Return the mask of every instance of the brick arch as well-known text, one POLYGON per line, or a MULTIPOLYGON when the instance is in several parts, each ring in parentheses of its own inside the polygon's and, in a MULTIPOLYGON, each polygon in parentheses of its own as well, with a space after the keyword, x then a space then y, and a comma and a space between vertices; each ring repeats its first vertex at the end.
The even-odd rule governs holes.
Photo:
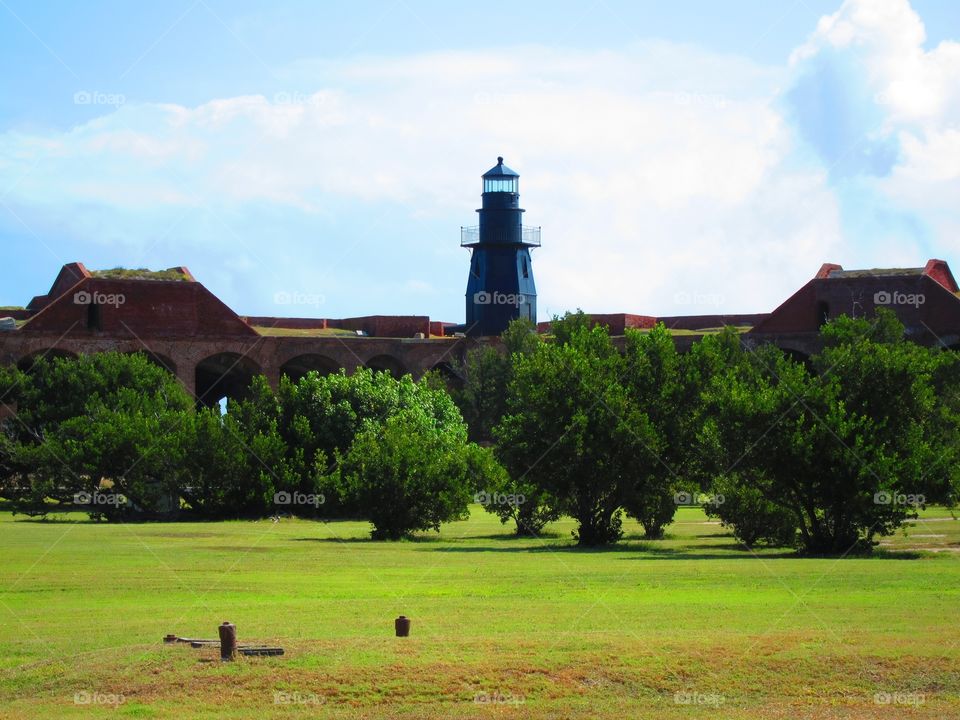
POLYGON ((163 354, 140 349, 138 350, 126 351, 126 354, 141 354, 145 356, 148 361, 159 367, 168 371, 173 375, 177 375, 177 366, 171 358, 163 354))
POLYGON ((305 353, 291 357, 280 366, 280 375, 287 375, 291 380, 296 381, 311 371, 315 371, 322 375, 334 374, 342 370, 342 365, 335 360, 325 355, 314 353, 305 353))
POLYGON ((790 358, 798 362, 808 365, 810 364, 810 354, 802 350, 786 347, 781 347, 780 350, 790 358))
POLYGON ((393 377, 398 379, 409 372, 404 363, 394 356, 386 354, 381 354, 370 358, 366 362, 364 366, 372 370, 389 372, 393 377))
POLYGON ((37 360, 44 358, 51 360, 58 358, 64 358, 75 359, 78 357, 77 353, 60 348, 42 348, 29 353, 21 357, 16 364, 19 369, 26 372, 30 371, 37 360))
POLYGON ((459 388, 463 386, 464 381, 463 374, 456 369, 450 362, 443 361, 433 364, 430 370, 438 373, 448 384, 459 388))
POLYGON ((218 404, 223 398, 232 399, 242 399, 246 396, 254 377, 262 373, 261 366, 249 357, 233 352, 220 352, 208 356, 198 362, 195 367, 195 391, 198 404, 210 407, 218 404))
POLYGON ((951 350, 955 351, 960 350, 960 336, 953 334, 946 335, 939 338, 939 344, 942 349, 951 350))
MULTIPOLYGON (((811 357, 822 349, 822 345, 819 341, 819 337, 808 340, 804 338, 788 337, 775 337, 767 339, 759 338, 753 338, 758 346, 767 342, 773 344, 783 352, 800 361, 808 362, 811 357)), ((750 340, 749 333, 744 339, 750 340)))

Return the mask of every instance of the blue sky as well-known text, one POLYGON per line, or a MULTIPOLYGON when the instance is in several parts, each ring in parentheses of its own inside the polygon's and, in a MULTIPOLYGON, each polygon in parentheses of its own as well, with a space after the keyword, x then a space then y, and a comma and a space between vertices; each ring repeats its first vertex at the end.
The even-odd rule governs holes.
POLYGON ((567 3, 307 2, 0 2, 0 305, 19 305, 47 289, 60 264, 78 259, 91 267, 184 265, 240 313, 317 316, 412 313, 461 322, 468 256, 459 246, 459 226, 474 224, 482 174, 501 154, 519 174, 527 223, 543 226, 543 247, 533 254, 542 318, 569 308, 658 314, 763 311, 773 308, 828 260, 849 266, 920 265, 934 255, 960 265, 960 44, 960 6, 951 0, 904 0, 567 3))

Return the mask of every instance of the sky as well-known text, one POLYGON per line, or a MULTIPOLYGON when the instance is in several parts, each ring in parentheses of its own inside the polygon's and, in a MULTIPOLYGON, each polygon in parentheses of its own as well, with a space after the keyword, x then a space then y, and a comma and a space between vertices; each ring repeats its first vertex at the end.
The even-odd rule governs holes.
POLYGON ((933 256, 960 266, 960 4, 952 0, 724 0, 469 3, 414 0, 331 2, 180 0, 157 3, 0 0, 0 305, 22 305, 48 290, 61 264, 79 260, 89 268, 185 266, 239 314, 338 318, 374 314, 416 314, 462 323, 469 256, 459 245, 460 226, 476 225, 483 173, 501 156, 518 173, 526 224, 542 226, 542 247, 532 253, 541 321, 571 309, 658 315, 769 312, 830 261, 852 268, 921 266, 933 256))

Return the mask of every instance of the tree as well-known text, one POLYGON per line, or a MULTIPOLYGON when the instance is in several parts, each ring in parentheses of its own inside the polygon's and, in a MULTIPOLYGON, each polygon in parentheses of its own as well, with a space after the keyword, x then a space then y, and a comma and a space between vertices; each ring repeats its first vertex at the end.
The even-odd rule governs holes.
POLYGON ((492 429, 499 422, 506 410, 506 391, 512 372, 511 358, 491 345, 481 345, 467 351, 461 371, 463 379, 462 388, 452 390, 452 394, 468 426, 470 439, 480 442, 489 442, 492 438, 492 429))
POLYGON ((416 384, 409 375, 397 380, 388 373, 361 368, 350 375, 342 372, 323 376, 315 372, 308 373, 295 383, 283 376, 278 397, 280 410, 278 425, 281 435, 291 450, 302 450, 305 466, 313 468, 320 453, 331 459, 336 451, 346 451, 366 423, 383 421, 403 408, 421 404, 437 421, 460 420, 460 414, 444 392, 425 384, 416 384))
POLYGON ((39 358, 27 373, 20 373, 15 398, 18 404, 18 422, 13 425, 20 429, 20 438, 41 441, 46 432, 68 419, 84 416, 92 404, 110 408, 123 389, 155 397, 159 402, 173 409, 191 409, 195 404, 174 375, 151 362, 141 352, 133 354, 106 352, 80 356, 76 358, 39 358))
MULTIPOLYGON (((397 380, 387 373, 361 369, 349 376, 342 372, 325 376, 310 372, 295 383, 283 377, 280 385, 278 431, 287 449, 284 472, 300 478, 292 492, 323 497, 325 514, 371 517, 372 512, 380 512, 384 507, 371 508, 367 503, 376 500, 372 490, 364 490, 365 479, 373 480, 360 465, 350 464, 353 460, 366 462, 375 440, 386 432, 384 426, 392 417, 409 412, 426 419, 441 433, 449 433, 456 439, 465 428, 462 417, 447 392, 430 383, 415 383, 409 375, 397 380)), ((381 468, 387 463, 406 463, 405 448, 393 445, 382 449, 386 455, 376 456, 381 468)), ((405 470, 401 466, 393 471, 395 481, 405 478, 405 470)), ((383 435, 385 441, 396 437, 383 435)))
MULTIPOLYGON (((239 509, 230 499, 231 490, 245 463, 244 451, 236 435, 225 428, 226 423, 235 424, 234 420, 229 414, 221 416, 219 407, 211 408, 201 408, 192 416, 184 434, 187 444, 184 461, 184 473, 187 479, 179 489, 189 510, 202 517, 222 517, 239 514, 239 509)), ((265 507, 261 504, 261 513, 265 507)))
POLYGON ((278 401, 263 375, 254 378, 246 398, 228 403, 228 412, 221 416, 217 408, 197 410, 185 428, 184 482, 180 489, 183 498, 191 510, 204 517, 253 517, 281 511, 299 515, 317 515, 322 497, 318 487, 320 479, 326 471, 325 459, 319 472, 308 473, 297 463, 303 458, 301 453, 290 453, 278 430, 280 410, 278 401), (303 485, 303 476, 309 476, 311 484, 303 485), (301 497, 314 502, 293 502, 301 497), (277 498, 291 501, 277 504, 277 498))
POLYGON ((91 517, 113 519, 170 515, 178 511, 184 452, 183 431, 193 411, 168 408, 156 395, 147 395, 125 388, 113 395, 109 406, 101 401, 90 400, 86 415, 65 420, 33 450, 37 459, 34 502, 50 497, 73 502, 87 510, 91 517))
POLYGON ((550 326, 550 330, 555 342, 560 345, 565 345, 571 343, 576 335, 584 331, 588 331, 592 325, 590 317, 578 308, 576 312, 567 312, 562 316, 553 316, 550 326))
POLYGON ((48 499, 71 505, 79 498, 93 501, 86 504, 94 517, 118 517, 136 511, 152 513, 174 509, 182 446, 176 435, 194 406, 190 397, 169 372, 149 362, 143 354, 100 353, 76 358, 39 359, 28 373, 7 374, 3 383, 15 382, 13 393, 17 403, 17 419, 5 423, 9 453, 18 478, 13 496, 14 511, 43 515, 51 508, 48 499), (112 486, 110 502, 95 502, 103 485, 112 486))
POLYGON ((462 387, 452 389, 451 393, 468 426, 471 439, 478 442, 491 442, 492 430, 505 414, 507 389, 513 373, 514 355, 527 355, 535 351, 542 341, 537 334, 535 324, 528 319, 519 318, 512 321, 501 335, 502 350, 492 345, 481 345, 469 350, 461 367, 462 387))
POLYGON ((372 538, 395 540, 407 537, 417 530, 439 530, 441 523, 466 518, 473 485, 465 424, 441 426, 422 405, 406 408, 380 422, 367 424, 358 434, 347 451, 336 453, 337 467, 330 480, 338 495, 373 524, 372 538))
MULTIPOLYGON (((524 318, 512 320, 501 336, 502 350, 490 345, 483 345, 469 350, 461 370, 463 386, 453 390, 452 395, 468 425, 470 439, 492 445, 493 431, 507 411, 507 395, 517 357, 531 355, 542 343, 534 323, 524 318)), ((477 487, 476 497, 485 510, 498 516, 503 523, 513 520, 517 535, 538 535, 546 524, 561 517, 555 501, 539 488, 522 477, 513 477, 491 457, 492 465, 485 485, 477 487)))
POLYGON ((521 536, 538 536, 547 523, 557 521, 562 514, 555 499, 548 493, 523 476, 515 479, 496 459, 490 449, 477 447, 474 458, 475 476, 480 483, 474 485, 476 492, 473 498, 488 512, 497 516, 502 523, 513 521, 516 535, 521 536))
POLYGON ((657 439, 655 447, 637 447, 638 459, 645 461, 630 482, 624 505, 626 512, 641 523, 648 538, 663 537, 664 527, 672 521, 676 508, 675 496, 683 480, 683 471, 693 465, 694 439, 697 398, 694 385, 684 377, 684 362, 677 350, 673 338, 661 322, 647 332, 626 330, 625 372, 624 380, 634 400, 646 416, 657 439))
POLYGON ((745 482, 736 474, 717 477, 711 487, 711 502, 704 505, 707 516, 719 518, 724 526, 732 529, 735 538, 749 548, 762 543, 777 546, 795 546, 797 536, 797 523, 792 512, 781 506, 768 501, 756 486, 745 482))
POLYGON ((811 359, 812 371, 769 346, 750 353, 715 378, 707 394, 713 415, 702 436, 725 465, 733 502, 716 507, 717 515, 737 529, 739 509, 753 505, 768 527, 777 527, 787 512, 807 553, 833 554, 871 547, 874 537, 890 534, 927 502, 947 500, 958 485, 956 448, 943 440, 956 434, 957 416, 938 396, 937 381, 952 386, 941 370, 955 360, 948 355, 907 341, 894 315, 881 311, 874 322, 844 318, 829 323, 823 331, 825 349, 811 359))
POLYGON ((25 468, 21 467, 17 456, 18 444, 15 440, 18 434, 17 421, 14 411, 17 405, 23 384, 27 379, 26 375, 14 367, 0 367, 0 414, 4 419, 0 420, 0 497, 18 497, 22 492, 20 486, 24 479, 25 468))
POLYGON ((518 356, 509 390, 508 413, 494 431, 498 455, 512 476, 527 481, 556 502, 556 508, 574 517, 579 524, 575 535, 582 546, 614 543, 621 535, 621 510, 629 486, 639 469, 638 448, 658 449, 658 441, 648 420, 621 382, 625 366, 604 328, 589 329, 581 324, 568 334, 560 333, 567 340, 543 344, 528 356, 518 356))

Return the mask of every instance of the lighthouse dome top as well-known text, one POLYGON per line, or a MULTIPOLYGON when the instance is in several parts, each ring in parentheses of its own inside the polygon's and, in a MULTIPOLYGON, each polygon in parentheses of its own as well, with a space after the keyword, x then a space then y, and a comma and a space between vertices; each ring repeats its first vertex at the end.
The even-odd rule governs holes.
POLYGON ((517 177, 519 177, 519 174, 503 164, 503 157, 498 157, 497 160, 498 161, 497 165, 492 168, 483 175, 484 178, 517 177))
POLYGON ((518 193, 518 182, 519 174, 503 164, 503 158, 499 156, 497 165, 488 171, 482 176, 484 181, 484 193, 493 192, 518 193))

